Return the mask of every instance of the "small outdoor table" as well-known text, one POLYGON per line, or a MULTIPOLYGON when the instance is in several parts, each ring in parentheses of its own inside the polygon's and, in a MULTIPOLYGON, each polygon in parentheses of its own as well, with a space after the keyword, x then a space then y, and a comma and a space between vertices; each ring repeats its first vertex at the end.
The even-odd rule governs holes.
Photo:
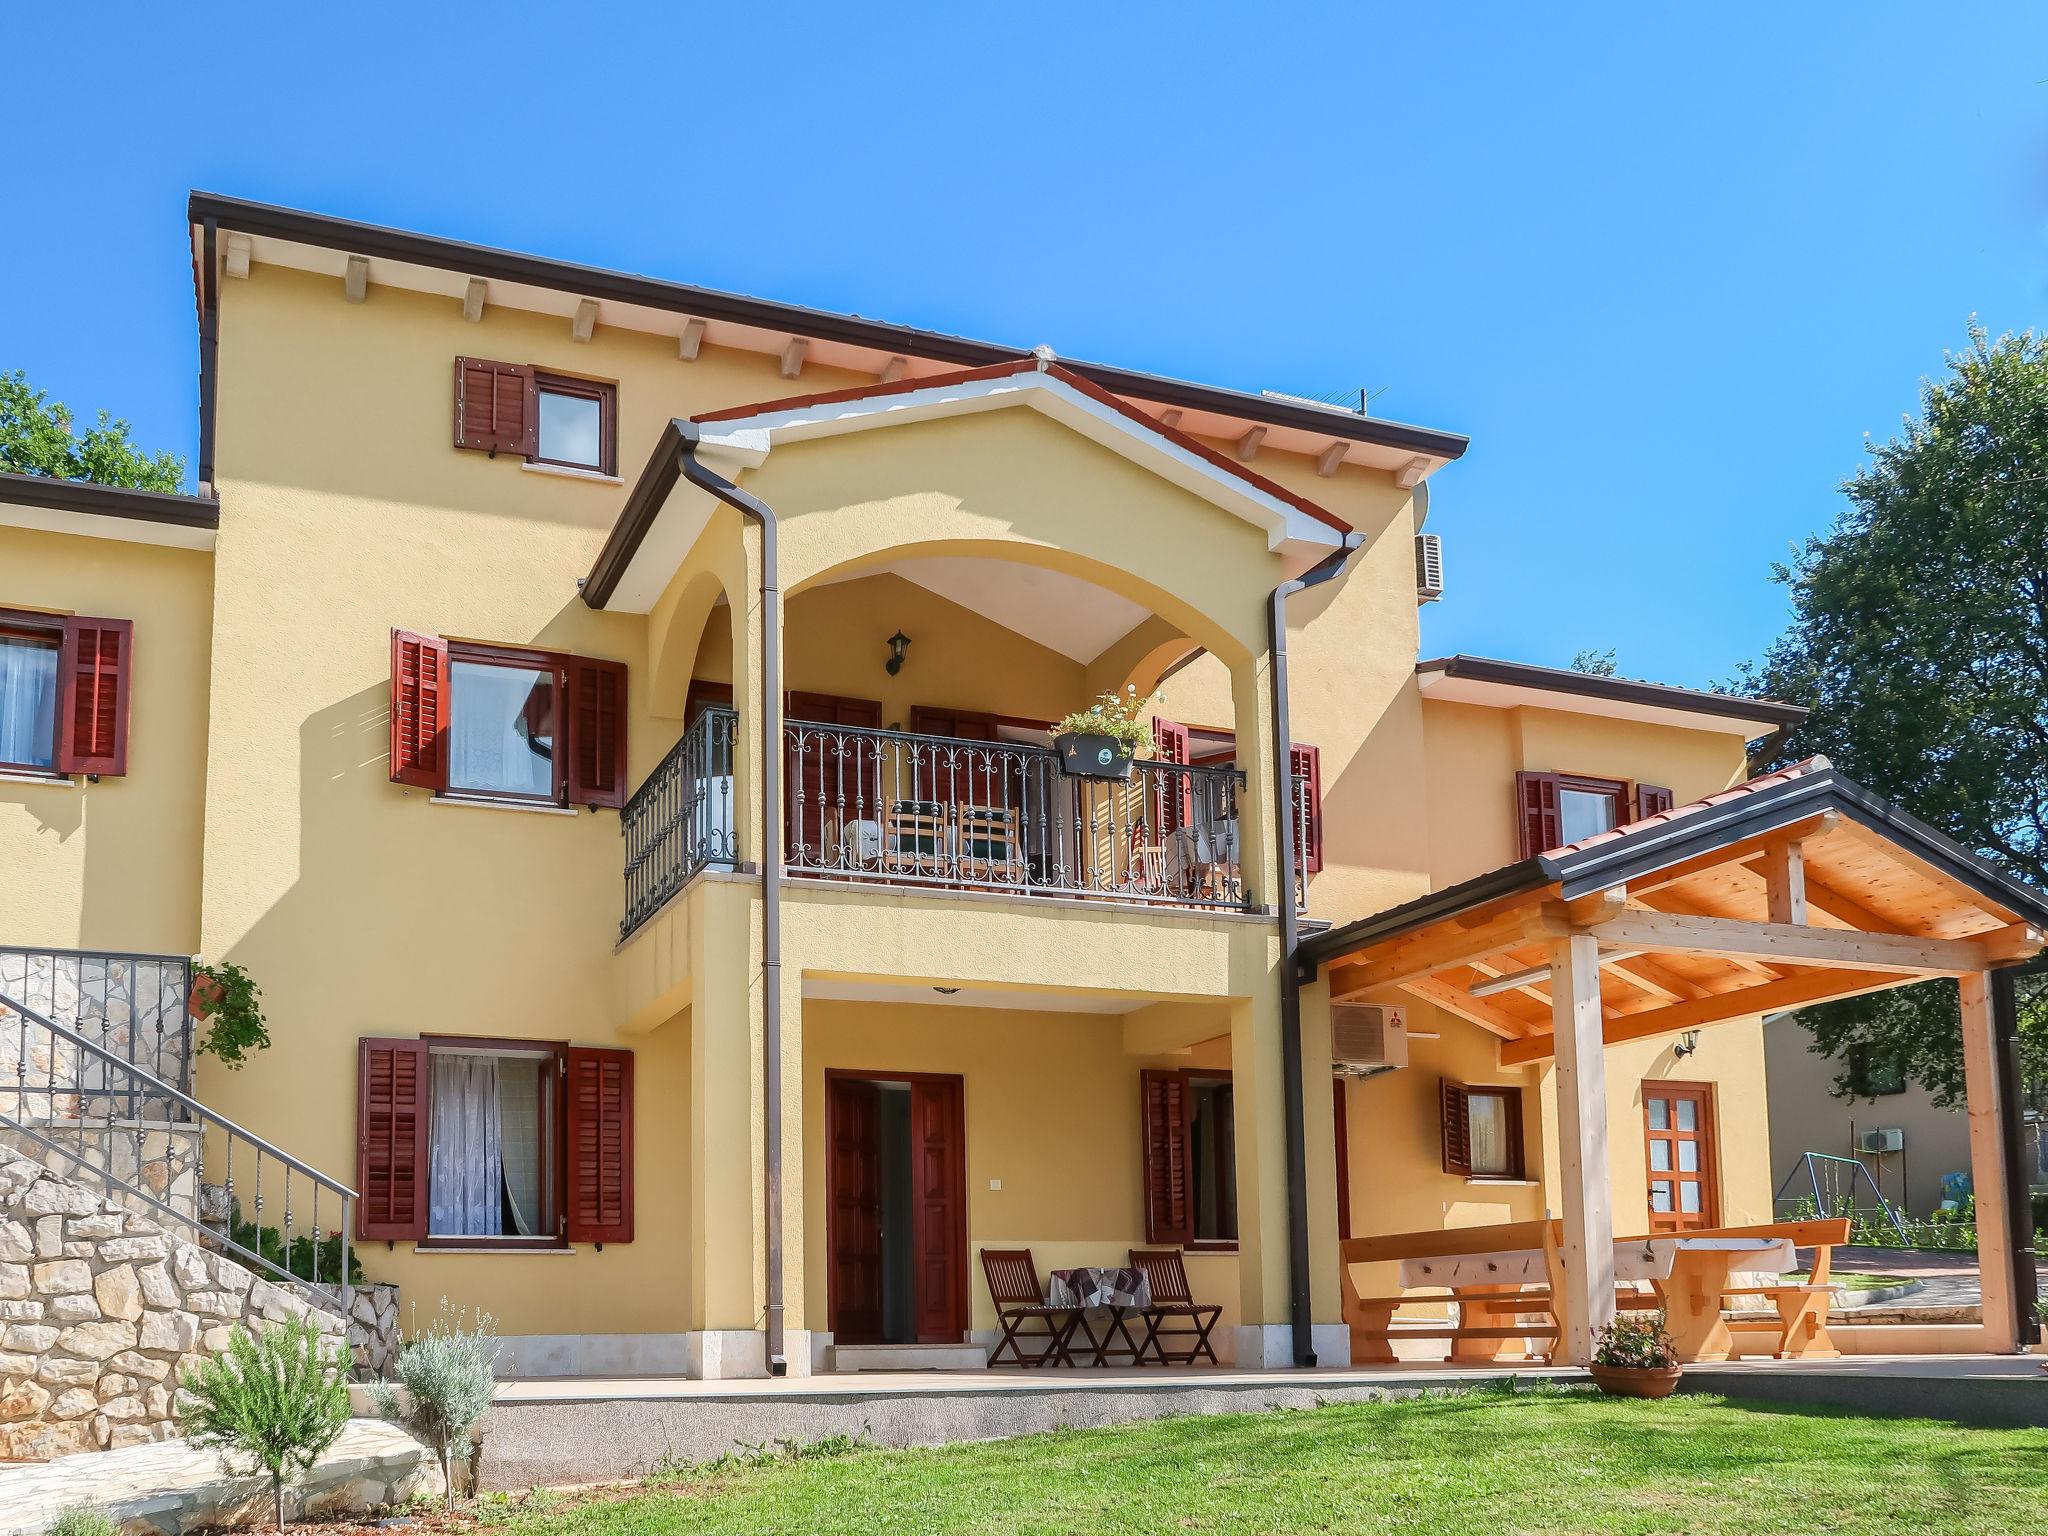
MULTIPOLYGON (((1086 1340, 1086 1351, 1093 1355, 1089 1363, 1100 1368, 1108 1365, 1112 1356, 1128 1358, 1133 1364, 1144 1364, 1141 1348, 1129 1330, 1129 1318, 1152 1307, 1150 1283, 1143 1270, 1132 1267, 1078 1267, 1050 1270, 1046 1299, 1050 1306, 1074 1308, 1080 1333, 1086 1340), (1090 1314, 1106 1315, 1106 1323, 1099 1334, 1090 1320, 1090 1314)), ((1076 1364, 1083 1350, 1076 1349, 1076 1364)))

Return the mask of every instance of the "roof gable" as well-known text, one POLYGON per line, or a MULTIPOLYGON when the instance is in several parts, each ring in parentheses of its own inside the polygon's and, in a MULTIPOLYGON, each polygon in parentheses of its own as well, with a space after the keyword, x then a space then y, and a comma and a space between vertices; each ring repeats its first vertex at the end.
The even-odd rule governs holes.
POLYGON ((1350 526, 1326 509, 1145 414, 1045 357, 939 376, 795 397, 713 412, 691 418, 700 431, 700 452, 707 462, 743 469, 759 466, 777 445, 978 412, 1015 408, 1033 409, 1208 502, 1260 528, 1273 552, 1297 545, 1304 554, 1338 548, 1350 526))

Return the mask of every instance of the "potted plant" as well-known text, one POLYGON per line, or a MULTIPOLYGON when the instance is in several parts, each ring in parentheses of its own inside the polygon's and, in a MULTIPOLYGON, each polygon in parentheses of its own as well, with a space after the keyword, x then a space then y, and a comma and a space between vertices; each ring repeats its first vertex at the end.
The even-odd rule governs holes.
POLYGON ((1105 691, 1087 708, 1070 713, 1053 726, 1053 742, 1064 772, 1071 776, 1120 780, 1129 778, 1132 761, 1150 744, 1150 733, 1140 714, 1141 702, 1133 684, 1121 692, 1105 691))
POLYGON ((1667 1398, 1675 1389, 1682 1372, 1661 1314, 1620 1314, 1598 1334, 1589 1373, 1604 1394, 1649 1399, 1667 1398))
POLYGON ((250 1052, 268 1047, 271 1041, 259 1002, 260 991, 244 969, 232 963, 196 964, 187 1008, 193 1018, 209 1026, 195 1047, 199 1052, 211 1054, 231 1069, 241 1067, 250 1052))

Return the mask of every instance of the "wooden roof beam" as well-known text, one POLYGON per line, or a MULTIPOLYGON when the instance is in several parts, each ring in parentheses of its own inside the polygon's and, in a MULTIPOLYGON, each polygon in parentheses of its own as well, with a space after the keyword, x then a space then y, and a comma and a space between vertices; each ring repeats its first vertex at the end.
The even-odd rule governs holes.
POLYGON ((1931 975, 1953 975, 1987 968, 1999 960, 1977 940, 1947 940, 1818 928, 1668 912, 1629 910, 1589 930, 1604 943, 1641 950, 1701 955, 1735 961, 1752 960, 1853 970, 1915 972, 1931 975))
POLYGON ((1402 984, 1402 990, 1441 1009, 1476 1025, 1505 1040, 1520 1040, 1527 1035, 1529 1027, 1496 1007, 1436 978, 1418 978, 1402 984))
MULTIPOLYGON (((1603 1042, 1609 1046, 1818 1002, 1883 990, 1925 979, 1918 973, 1863 971, 1813 971, 1774 982, 1609 1020, 1603 1028, 1603 1042)), ((1498 1057, 1504 1066, 1522 1065, 1552 1056, 1554 1047, 1548 1032, 1501 1044, 1498 1057)))
POLYGON ((1380 987, 1399 986, 1408 981, 1478 959, 1483 959, 1531 941, 1530 925, 1540 921, 1539 915, 1524 909, 1511 908, 1474 927, 1463 927, 1454 922, 1435 924, 1405 938, 1390 941, 1373 959, 1336 964, 1329 969, 1332 1001, 1344 1001, 1380 987))

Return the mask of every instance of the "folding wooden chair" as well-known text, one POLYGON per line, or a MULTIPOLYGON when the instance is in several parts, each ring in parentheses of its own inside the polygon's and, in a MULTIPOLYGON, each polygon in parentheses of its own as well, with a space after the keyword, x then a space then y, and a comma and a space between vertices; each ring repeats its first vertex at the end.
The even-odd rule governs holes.
POLYGON ((1003 1336, 989 1357, 989 1366, 1003 1365, 1006 1349, 1011 1363, 1025 1368, 1074 1364, 1069 1345, 1081 1315, 1077 1309, 1048 1305, 1029 1250, 981 1250, 981 1263, 1003 1336), (1046 1348, 1037 1356, 1027 1357, 1020 1348, 1022 1338, 1046 1338, 1046 1348), (1043 1333, 1021 1331, 1023 1325, 1035 1320, 1045 1324, 1043 1333))
POLYGON ((1180 1249, 1152 1250, 1130 1249, 1128 1255, 1129 1264, 1146 1274, 1152 1294, 1152 1306, 1144 1313, 1145 1335, 1139 1347, 1137 1363, 1142 1364, 1148 1351, 1154 1354, 1161 1365, 1192 1364, 1204 1356, 1212 1364, 1220 1364, 1209 1339, 1223 1308, 1219 1305, 1194 1302, 1180 1249), (1190 1339, 1187 1349, 1170 1353, 1164 1343, 1166 1339, 1190 1339), (1192 1327, 1162 1330, 1161 1323, 1176 1319, 1188 1321, 1192 1327))
POLYGON ((890 804, 883 835, 883 868, 891 872, 936 875, 945 873, 949 858, 950 825, 946 804, 931 800, 897 800, 890 804))
POLYGON ((1025 869, 1019 847, 1017 812, 1012 808, 963 804, 954 807, 956 848, 961 876, 967 879, 1021 882, 1025 869))

